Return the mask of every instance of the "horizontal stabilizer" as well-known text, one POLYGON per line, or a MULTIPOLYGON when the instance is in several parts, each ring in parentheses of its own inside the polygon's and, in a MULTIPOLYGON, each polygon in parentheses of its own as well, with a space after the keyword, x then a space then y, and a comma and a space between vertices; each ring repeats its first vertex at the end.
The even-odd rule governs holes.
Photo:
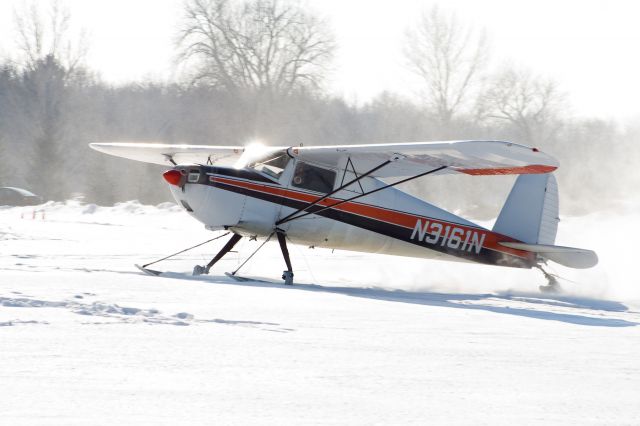
POLYGON ((500 245, 511 248, 533 252, 538 254, 544 258, 568 267, 580 269, 585 269, 595 266, 598 262, 598 257, 594 251, 584 249, 560 246, 535 244, 531 244, 510 242, 501 242, 500 245))

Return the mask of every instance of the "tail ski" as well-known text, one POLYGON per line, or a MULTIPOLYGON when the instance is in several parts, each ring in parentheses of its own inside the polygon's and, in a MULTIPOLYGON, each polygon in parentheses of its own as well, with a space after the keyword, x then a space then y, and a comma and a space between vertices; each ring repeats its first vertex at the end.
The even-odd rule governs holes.
POLYGON ((554 245, 559 219, 559 206, 557 182, 553 174, 535 174, 519 175, 494 225, 493 231, 514 238, 522 242, 500 242, 503 246, 530 251, 538 254, 541 258, 550 260, 565 266, 575 268, 589 268, 596 265, 598 261, 596 253, 590 250, 554 245))

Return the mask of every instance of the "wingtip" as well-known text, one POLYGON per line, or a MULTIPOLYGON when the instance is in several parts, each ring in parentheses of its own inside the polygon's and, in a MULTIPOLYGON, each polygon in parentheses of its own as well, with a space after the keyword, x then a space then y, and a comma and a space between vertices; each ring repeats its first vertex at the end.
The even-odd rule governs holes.
POLYGON ((465 174, 477 176, 490 175, 502 175, 539 174, 550 173, 556 170, 558 166, 542 165, 536 164, 532 165, 517 167, 494 168, 474 169, 458 169, 458 171, 465 174))
POLYGON ((87 145, 92 149, 96 151, 103 152, 104 152, 104 147, 108 144, 97 142, 92 142, 87 145))

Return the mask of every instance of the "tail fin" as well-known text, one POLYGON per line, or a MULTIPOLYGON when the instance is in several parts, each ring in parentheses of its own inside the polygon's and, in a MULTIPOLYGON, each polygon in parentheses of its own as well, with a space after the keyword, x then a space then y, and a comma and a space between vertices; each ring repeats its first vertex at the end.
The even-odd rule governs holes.
POLYGON ((547 259, 571 268, 588 268, 596 265, 598 261, 596 253, 589 250, 558 246, 554 245, 559 219, 559 213, 558 190, 555 178, 552 174, 526 174, 518 177, 494 225, 493 231, 517 239, 523 243, 505 242, 499 242, 504 246, 533 252, 543 259, 547 259))
POLYGON ((493 231, 505 235, 512 237, 529 244, 537 244, 554 245, 559 219, 559 211, 558 190, 555 177, 550 174, 523 174, 518 177, 494 225, 493 231))

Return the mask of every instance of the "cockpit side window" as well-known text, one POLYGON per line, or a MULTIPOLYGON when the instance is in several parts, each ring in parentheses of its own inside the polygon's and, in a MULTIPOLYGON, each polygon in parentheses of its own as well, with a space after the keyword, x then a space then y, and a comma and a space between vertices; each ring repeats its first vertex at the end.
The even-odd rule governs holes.
POLYGON ((284 171, 291 157, 284 150, 282 151, 274 152, 263 158, 249 164, 248 167, 263 173, 275 179, 279 179, 284 171))
POLYGON ((327 193, 332 192, 336 177, 336 172, 332 170, 322 168, 300 161, 296 165, 292 181, 292 186, 322 193, 327 193))

